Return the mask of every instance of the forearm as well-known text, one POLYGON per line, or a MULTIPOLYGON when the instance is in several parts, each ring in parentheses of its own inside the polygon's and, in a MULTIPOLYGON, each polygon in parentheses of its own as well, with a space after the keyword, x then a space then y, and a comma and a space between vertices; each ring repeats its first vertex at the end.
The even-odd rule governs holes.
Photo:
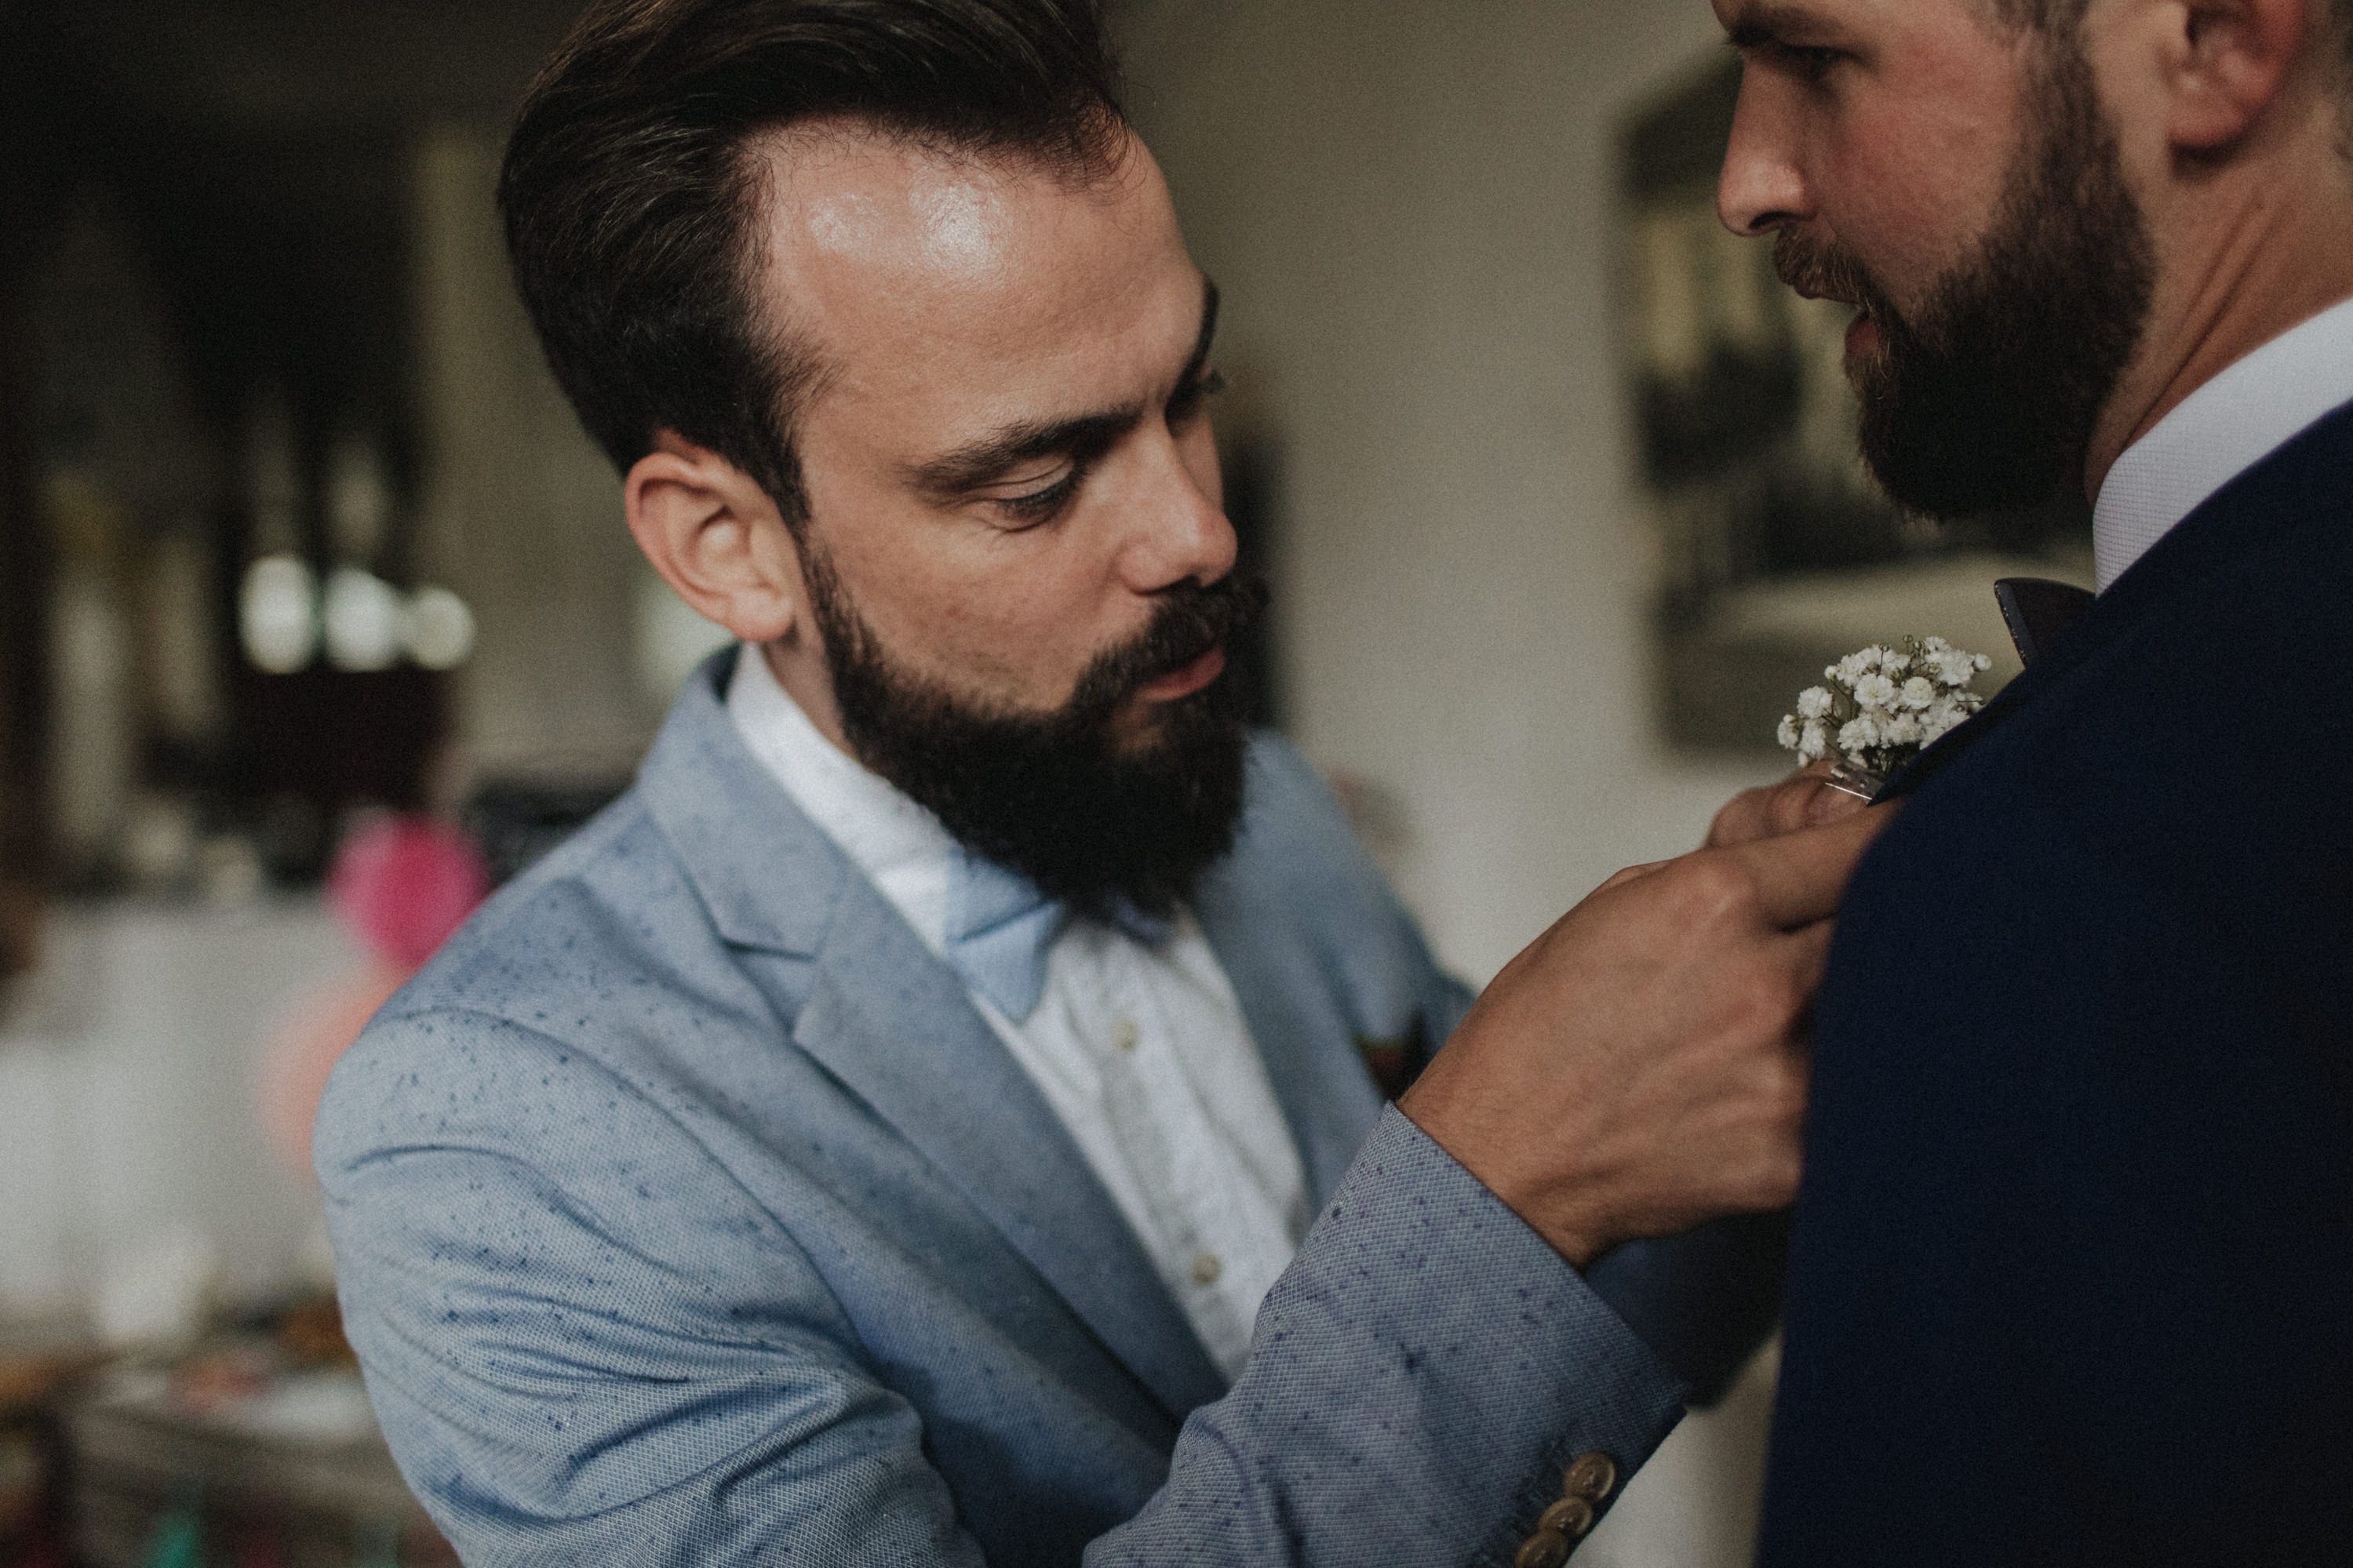
POLYGON ((1560 1490, 1562 1469, 1579 1454, 1599 1450, 1629 1474, 1681 1417, 1680 1383, 1558 1256, 1409 1121, 1388 1112, 1261 1314, 1250 1363, 1229 1396, 1193 1414, 1179 1438, 1168 1484, 1137 1519, 1093 1543, 1090 1564, 1457 1562, 1506 1557, 1560 1490))

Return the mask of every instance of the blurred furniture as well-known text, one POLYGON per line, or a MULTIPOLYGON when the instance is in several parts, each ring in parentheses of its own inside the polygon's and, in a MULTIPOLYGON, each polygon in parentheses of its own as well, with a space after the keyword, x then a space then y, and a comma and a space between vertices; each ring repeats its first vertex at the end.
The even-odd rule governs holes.
POLYGON ((234 910, 132 901, 57 902, 44 923, 42 964, 24 980, 0 1028, 0 1314, 47 1312, 85 1302, 119 1251, 179 1227, 196 1231, 218 1252, 227 1300, 238 1303, 280 1296, 293 1273, 311 1268, 305 1244, 321 1221, 312 1184, 279 1164, 257 1115, 259 1058, 274 1030, 313 988, 351 972, 364 956, 317 900, 271 900, 234 910))
POLYGON ((140 1568, 167 1531, 194 1532, 202 1542, 203 1561, 215 1563, 269 1563, 276 1568, 434 1568, 457 1561, 408 1491, 378 1433, 355 1369, 258 1373, 248 1386, 192 1386, 186 1377, 145 1371, 112 1377, 68 1406, 62 1421, 69 1458, 74 1547, 88 1568, 140 1568))
POLYGON ((73 1381, 103 1361, 83 1325, 75 1320, 55 1319, 38 1321, 0 1321, 0 1561, 16 1568, 34 1568, 68 1562, 64 1446, 56 1416, 56 1402, 73 1381))

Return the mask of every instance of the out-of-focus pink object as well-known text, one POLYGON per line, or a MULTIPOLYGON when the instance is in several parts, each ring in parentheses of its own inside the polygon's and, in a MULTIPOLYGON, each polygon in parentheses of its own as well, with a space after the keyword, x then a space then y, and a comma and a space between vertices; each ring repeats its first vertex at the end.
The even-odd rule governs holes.
POLYGON ((311 1135, 317 1107, 332 1068, 374 1015, 415 972, 380 960, 371 960, 362 973, 323 984, 302 994, 267 1045, 259 1061, 259 1110, 269 1142, 290 1171, 306 1176, 311 1173, 311 1135))
POLYGON ((363 828, 344 843, 330 873, 326 895, 333 910, 370 951, 365 971, 324 984, 309 993, 293 1007, 261 1058, 260 1113, 270 1142, 291 1168, 308 1173, 311 1128, 317 1104, 332 1067, 375 1013, 430 956, 483 900, 491 885, 481 858, 469 840, 429 819, 394 816, 363 828))
POLYGON ((479 852, 467 838, 427 818, 393 816, 358 831, 340 849, 328 882, 328 898, 336 913, 386 963, 412 970, 421 966, 486 897, 490 879, 479 852))

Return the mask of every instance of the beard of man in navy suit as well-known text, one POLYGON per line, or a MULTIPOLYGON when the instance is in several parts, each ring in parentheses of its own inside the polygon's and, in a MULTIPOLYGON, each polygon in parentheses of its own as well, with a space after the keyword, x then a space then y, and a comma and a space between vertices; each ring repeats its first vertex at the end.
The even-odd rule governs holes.
POLYGON ((1715 0, 1746 68, 1719 195, 1728 226, 1774 240, 1783 276, 1803 292, 1855 305, 1846 364, 1862 399, 1862 452, 1895 499, 1933 517, 2031 501, 2067 483, 2093 498, 2098 586, 2073 624, 2034 637, 2027 673, 1890 786, 1905 806, 1849 888, 1822 993, 1761 1560, 1772 1565, 2318 1563, 2353 1555, 2353 839, 2341 802, 2353 731, 2353 5, 2325 0, 1715 0))

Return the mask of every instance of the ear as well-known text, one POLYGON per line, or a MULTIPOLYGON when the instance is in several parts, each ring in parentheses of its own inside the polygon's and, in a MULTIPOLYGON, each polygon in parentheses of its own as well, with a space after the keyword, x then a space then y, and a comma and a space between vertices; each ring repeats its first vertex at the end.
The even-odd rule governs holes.
POLYGON ((783 637, 793 628, 805 600, 798 552, 774 501, 754 479, 725 458, 665 430, 657 433, 654 450, 635 463, 625 479, 624 505, 629 529, 651 565, 691 608, 746 641, 764 644, 783 637))
POLYGON ((2192 153, 2220 152, 2246 134, 2278 99, 2315 28, 2308 0, 2177 0, 2169 5, 2165 68, 2169 97, 2168 130, 2173 146, 2192 153))

